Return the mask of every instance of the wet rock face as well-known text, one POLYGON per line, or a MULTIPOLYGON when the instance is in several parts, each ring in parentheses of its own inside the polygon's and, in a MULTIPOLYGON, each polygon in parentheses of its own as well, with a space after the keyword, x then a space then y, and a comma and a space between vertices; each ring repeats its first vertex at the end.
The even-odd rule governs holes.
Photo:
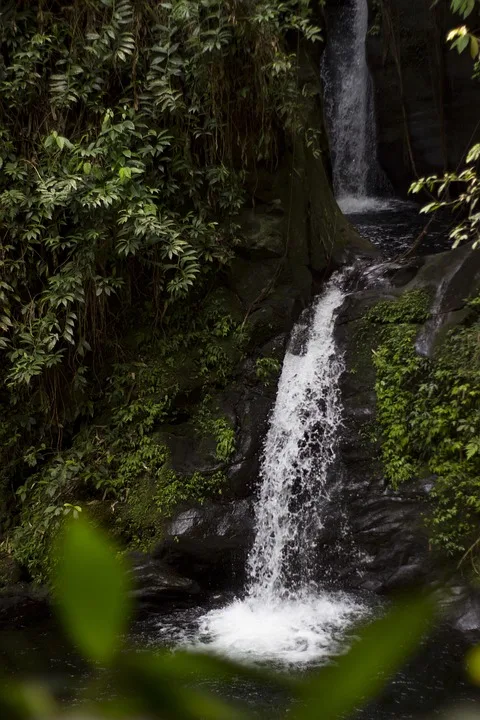
POLYGON ((47 590, 34 587, 26 583, 20 583, 0 589, 0 628, 8 628, 13 626, 19 628, 31 625, 50 616, 52 612, 47 590))
POLYGON ((243 585, 247 555, 253 541, 253 510, 251 500, 246 499, 220 503, 206 503, 199 507, 187 510, 176 516, 169 526, 164 540, 155 551, 154 557, 166 565, 195 580, 204 591, 209 592, 222 589, 236 589, 243 585))
POLYGON ((131 579, 133 587, 131 594, 137 613, 141 615, 148 613, 166 605, 173 603, 177 606, 181 604, 189 604, 197 600, 200 593, 200 587, 196 582, 179 574, 165 563, 158 560, 147 554, 136 552, 131 552, 128 557, 131 569, 131 579))
MULTIPOLYGON (((180 424, 164 439, 170 446, 172 467, 177 473, 187 475, 199 469, 207 475, 221 469, 228 480, 216 500, 180 509, 165 529, 163 539, 153 553, 153 567, 158 561, 161 575, 165 567, 195 581, 200 591, 206 593, 219 590, 241 589, 245 578, 245 568, 248 552, 253 542, 254 496, 258 482, 263 442, 268 425, 268 417, 275 399, 276 377, 266 384, 257 378, 254 361, 246 360, 236 383, 216 395, 219 412, 230 420, 236 431, 235 454, 227 466, 215 459, 212 447, 205 445, 199 446, 190 424, 180 424)), ((150 594, 169 600, 169 587, 157 589, 153 578, 142 585, 138 600, 143 604, 149 601, 150 594)), ((264 349, 264 356, 282 358, 287 335, 279 335, 268 342, 264 349)), ((180 597, 185 597, 181 588, 180 597)))
POLYGON ((380 161, 396 192, 406 193, 412 178, 440 172, 445 168, 457 167, 474 138, 477 124, 477 86, 472 80, 472 63, 468 52, 461 55, 450 51, 445 40, 448 30, 463 23, 461 18, 448 13, 447 3, 440 3, 432 9, 432 3, 421 0, 382 0, 383 18, 380 33, 369 35, 367 44, 369 63, 374 81, 380 161))
POLYGON ((480 597, 479 592, 474 590, 467 593, 460 589, 459 597, 453 608, 452 617, 454 627, 464 634, 471 636, 478 643, 480 636, 480 597))
POLYGON ((253 509, 251 499, 232 499, 224 502, 207 502, 194 508, 190 508, 176 515, 166 529, 164 538, 152 554, 131 553, 129 557, 132 569, 132 596, 138 615, 144 615, 172 605, 178 607, 192 605, 216 590, 234 590, 242 588, 245 578, 246 559, 253 540, 253 509))
MULTIPOLYGON (((354 293, 346 301, 337 319, 336 337, 339 349, 345 356, 346 369, 341 382, 344 424, 339 450, 340 463, 337 469, 343 479, 338 485, 335 501, 333 529, 323 547, 324 556, 334 569, 333 573, 342 584, 381 593, 389 593, 447 578, 454 571, 431 552, 423 518, 429 507, 429 495, 436 478, 428 478, 403 485, 395 492, 384 479, 375 429, 375 370, 372 363, 372 350, 375 346, 375 338, 370 335, 364 318, 369 308, 384 300, 391 300, 409 291, 421 289, 430 290, 433 308, 439 313, 439 322, 435 325, 432 343, 440 343, 446 331, 464 319, 466 298, 473 296, 480 290, 480 255, 468 245, 455 250, 411 262, 410 272, 404 266, 399 273, 393 266, 387 271, 388 283, 354 293), (344 519, 341 532, 335 531, 340 517, 344 519)), ((476 621, 480 625, 480 612, 476 621)))

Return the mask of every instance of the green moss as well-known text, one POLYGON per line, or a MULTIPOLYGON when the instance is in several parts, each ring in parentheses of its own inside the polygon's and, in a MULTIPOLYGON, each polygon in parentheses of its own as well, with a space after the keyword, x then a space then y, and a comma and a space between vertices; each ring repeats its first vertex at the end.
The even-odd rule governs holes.
POLYGON ((221 495, 226 482, 226 476, 221 471, 206 476, 198 472, 188 476, 180 475, 171 470, 169 463, 165 463, 155 480, 143 478, 138 479, 129 489, 128 496, 119 511, 117 530, 123 539, 128 541, 128 546, 148 551, 161 540, 166 520, 183 504, 193 505, 202 504, 207 499, 221 495))
POLYGON ((370 323, 378 325, 422 323, 428 319, 429 313, 430 295, 424 290, 413 290, 402 295, 398 298, 394 300, 389 300, 378 303, 369 310, 366 316, 366 320, 370 323))
POLYGON ((377 421, 381 440, 381 453, 386 476, 393 486, 427 474, 437 477, 432 495, 432 512, 427 520, 433 544, 454 555, 463 553, 473 546, 477 538, 480 515, 480 353, 479 348, 480 322, 477 314, 468 327, 458 327, 449 332, 432 360, 418 356, 414 348, 418 328, 417 323, 426 319, 426 307, 420 295, 411 293, 394 302, 379 304, 368 313, 367 320, 379 326, 379 343, 372 356, 376 372, 377 421))
POLYGON ((71 446, 42 463, 41 453, 32 455, 31 462, 35 470, 17 490, 20 508, 9 537, 15 558, 38 580, 43 581, 48 577, 50 562, 48 550, 65 517, 72 513, 107 505, 112 509, 99 521, 110 527, 128 543, 146 546, 161 535, 164 522, 180 503, 195 503, 219 491, 224 480, 223 475, 204 476, 197 473, 187 477, 179 477, 171 470, 169 450, 158 438, 164 426, 178 421, 179 414, 197 418, 197 433, 214 441, 216 459, 225 464, 235 452, 235 429, 212 403, 213 393, 226 384, 243 354, 245 332, 239 314, 227 314, 223 305, 228 300, 222 292, 213 294, 198 313, 188 316, 182 310, 172 319, 168 332, 160 338, 154 333, 140 333, 132 357, 113 366, 104 397, 99 401, 97 418, 74 437, 71 446))
POLYGON ((63 455, 43 473, 39 474, 27 491, 28 501, 24 503, 21 518, 11 537, 13 557, 29 570, 32 577, 41 582, 47 581, 52 561, 49 549, 65 518, 73 513, 87 512, 94 521, 111 529, 129 547, 140 547, 146 550, 160 540, 166 520, 184 503, 195 504, 220 494, 227 479, 222 472, 205 475, 195 473, 189 476, 182 476, 171 470, 169 449, 148 435, 133 444, 127 440, 122 445, 118 440, 115 447, 97 448, 96 461, 91 445, 85 442, 68 456, 63 455))

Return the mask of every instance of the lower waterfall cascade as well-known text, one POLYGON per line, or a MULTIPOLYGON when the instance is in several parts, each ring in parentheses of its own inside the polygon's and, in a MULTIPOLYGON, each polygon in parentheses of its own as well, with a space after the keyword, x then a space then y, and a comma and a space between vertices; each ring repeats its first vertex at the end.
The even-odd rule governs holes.
POLYGON ((274 598, 309 593, 313 579, 312 558, 316 534, 322 523, 322 512, 328 504, 328 472, 335 459, 338 429, 341 425, 341 409, 338 385, 340 375, 344 369, 343 357, 335 353, 333 334, 335 312, 344 301, 344 274, 336 273, 314 305, 312 318, 302 318, 293 331, 278 386, 277 395, 265 444, 261 474, 262 482, 256 509, 256 538, 248 560, 248 568, 250 580, 249 595, 270 601, 274 598))
POLYGON ((335 316, 345 297, 346 271, 335 274, 315 303, 310 315, 304 315, 294 329, 285 358, 265 443, 261 474, 261 485, 256 505, 256 536, 248 561, 248 583, 245 598, 236 600, 228 606, 208 612, 200 621, 200 646, 237 658, 294 663, 315 662, 335 651, 343 631, 367 609, 362 603, 344 593, 323 591, 315 579, 315 540, 329 506, 329 478, 334 463, 341 419, 341 405, 339 395, 339 379, 344 367, 342 357, 336 351, 333 333, 335 316))
POLYGON ((149 717, 188 720, 480 720, 480 0, 197 0, 94 0, 71 2, 4 0, 0 7, 1 51, 0 155, 0 355, 2 430, 0 488, 0 707, 18 720, 129 720, 149 717))

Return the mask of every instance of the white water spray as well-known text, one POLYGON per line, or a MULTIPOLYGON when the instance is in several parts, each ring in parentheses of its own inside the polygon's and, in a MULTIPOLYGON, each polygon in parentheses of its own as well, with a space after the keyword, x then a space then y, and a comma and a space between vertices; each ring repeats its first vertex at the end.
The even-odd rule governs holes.
POLYGON ((249 559, 250 595, 268 600, 308 592, 313 581, 312 564, 315 539, 323 522, 323 513, 328 501, 328 473, 336 455, 336 442, 341 421, 341 406, 339 396, 339 378, 344 368, 343 357, 336 351, 333 333, 335 312, 343 302, 342 276, 334 276, 323 295, 316 301, 312 319, 301 321, 294 330, 284 362, 275 404, 265 444, 261 475, 262 483, 256 510, 256 537, 249 559))
POLYGON ((335 347, 334 334, 335 314, 344 301, 344 274, 336 274, 313 306, 313 318, 301 320, 294 330, 285 359, 265 445, 261 476, 261 486, 256 508, 256 538, 248 561, 249 581, 246 598, 203 616, 200 625, 200 646, 241 659, 293 663, 317 662, 337 651, 342 634, 355 618, 364 612, 364 607, 343 593, 322 592, 315 579, 316 562, 315 543, 328 511, 330 475, 336 455, 338 432, 341 425, 341 406, 339 394, 339 378, 344 368, 343 359, 335 347))
POLYGON ((381 209, 386 202, 375 196, 384 182, 384 178, 377 161, 376 126, 372 83, 367 62, 366 43, 368 28, 368 0, 344 0, 340 9, 336 4, 328 13, 328 41, 323 66, 327 120, 329 131, 334 172, 334 188, 339 205, 345 213, 357 213, 381 209))

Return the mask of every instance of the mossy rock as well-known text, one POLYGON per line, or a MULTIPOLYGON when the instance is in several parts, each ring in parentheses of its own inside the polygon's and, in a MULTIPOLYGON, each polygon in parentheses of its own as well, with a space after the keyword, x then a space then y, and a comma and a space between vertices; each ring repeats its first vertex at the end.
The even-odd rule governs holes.
POLYGON ((244 210, 237 221, 240 226, 240 233, 241 239, 239 247, 247 251, 251 257, 256 259, 269 258, 281 258, 285 251, 285 229, 284 212, 279 205, 271 205, 244 210))
POLYGON ((157 483, 146 477, 140 477, 132 486, 125 502, 120 505, 115 524, 116 531, 127 541, 129 547, 146 551, 150 550, 156 543, 160 541, 165 523, 165 516, 158 504, 157 497, 159 490, 157 483))
POLYGON ((7 588, 18 584, 23 578, 23 572, 20 566, 10 554, 5 551, 0 551, 0 589, 7 588))

